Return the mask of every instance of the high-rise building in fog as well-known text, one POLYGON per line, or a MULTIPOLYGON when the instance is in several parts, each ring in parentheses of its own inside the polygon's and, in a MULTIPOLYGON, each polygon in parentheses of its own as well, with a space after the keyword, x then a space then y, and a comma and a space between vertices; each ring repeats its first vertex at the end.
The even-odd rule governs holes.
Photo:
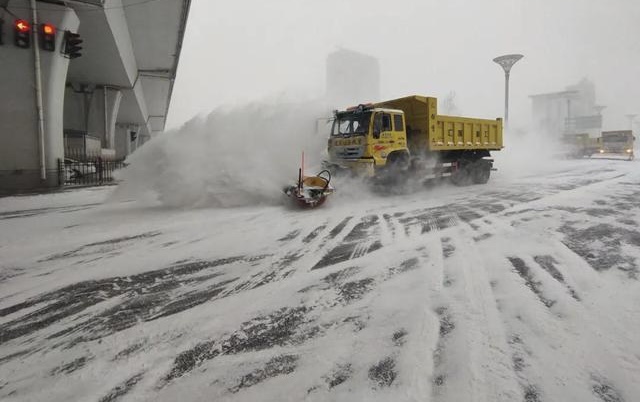
POLYGON ((346 49, 340 49, 328 55, 326 66, 326 93, 328 102, 336 108, 342 108, 346 106, 362 103, 380 101, 380 69, 378 60, 374 57, 346 49))
POLYGON ((587 133, 593 136, 599 136, 602 126, 602 118, 601 111, 603 107, 596 104, 595 86, 592 82, 585 78, 575 85, 567 86, 564 91, 529 96, 532 100, 532 114, 534 126, 539 130, 545 133, 556 136, 567 134, 587 133))

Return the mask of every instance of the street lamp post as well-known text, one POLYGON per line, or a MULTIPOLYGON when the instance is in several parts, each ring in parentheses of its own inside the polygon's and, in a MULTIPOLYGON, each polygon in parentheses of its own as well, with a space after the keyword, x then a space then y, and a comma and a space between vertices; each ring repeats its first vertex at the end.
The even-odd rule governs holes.
POLYGON ((508 127, 508 115, 509 93, 509 81, 510 71, 513 65, 524 56, 519 54, 509 54, 494 58, 493 61, 498 64, 502 67, 505 73, 505 113, 504 111, 505 126, 508 127))

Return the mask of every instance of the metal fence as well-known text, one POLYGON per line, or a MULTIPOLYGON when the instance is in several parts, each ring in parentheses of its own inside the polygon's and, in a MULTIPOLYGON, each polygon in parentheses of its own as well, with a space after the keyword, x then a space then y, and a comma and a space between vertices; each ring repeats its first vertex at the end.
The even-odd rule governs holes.
POLYGON ((63 159, 58 159, 58 181, 60 185, 83 186, 102 185, 115 182, 114 172, 126 166, 123 160, 105 160, 100 157, 85 156, 78 159, 67 157, 63 159))

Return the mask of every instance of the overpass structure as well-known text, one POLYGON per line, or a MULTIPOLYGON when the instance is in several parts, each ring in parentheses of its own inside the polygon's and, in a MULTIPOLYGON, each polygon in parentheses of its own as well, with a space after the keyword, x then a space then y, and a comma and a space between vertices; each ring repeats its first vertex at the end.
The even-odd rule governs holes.
POLYGON ((190 0, 78 0, 66 1, 0 0, 0 93, 5 95, 0 101, 0 192, 20 191, 61 185, 57 174, 60 161, 71 153, 79 157, 98 156, 104 159, 122 159, 154 134, 164 129, 190 6, 190 0), (73 34, 79 34, 80 44, 73 34))

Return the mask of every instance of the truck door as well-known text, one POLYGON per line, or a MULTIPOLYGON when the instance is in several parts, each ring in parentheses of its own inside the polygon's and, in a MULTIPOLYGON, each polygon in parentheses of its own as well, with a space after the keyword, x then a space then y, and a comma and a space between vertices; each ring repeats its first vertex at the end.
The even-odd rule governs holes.
POLYGON ((394 134, 392 124, 392 116, 390 113, 382 112, 376 112, 374 119, 373 139, 370 144, 370 151, 377 165, 383 165, 387 157, 393 150, 394 134))
POLYGON ((376 112, 374 120, 374 125, 373 136, 375 140, 384 140, 388 139, 392 137, 392 123, 391 114, 383 112, 376 112))

